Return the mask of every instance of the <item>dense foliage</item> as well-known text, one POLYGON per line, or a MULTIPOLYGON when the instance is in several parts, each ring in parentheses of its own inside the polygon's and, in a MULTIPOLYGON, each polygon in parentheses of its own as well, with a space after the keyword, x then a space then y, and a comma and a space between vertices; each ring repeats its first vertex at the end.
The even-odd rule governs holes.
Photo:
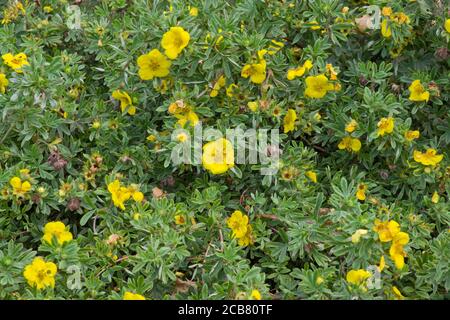
POLYGON ((0 299, 299 299, 447 299, 450 286, 450 166, 449 67, 450 14, 448 2, 435 0, 399 1, 277 0, 205 0, 201 1, 117 0, 1 0, 0 64, 0 299), (279 158, 276 175, 262 175, 265 164, 242 164, 234 162, 233 141, 218 138, 205 145, 202 163, 174 163, 171 156, 199 125, 224 132, 230 128, 280 129, 280 143, 262 151, 279 158), (214 163, 218 149, 222 150, 226 162, 214 163))

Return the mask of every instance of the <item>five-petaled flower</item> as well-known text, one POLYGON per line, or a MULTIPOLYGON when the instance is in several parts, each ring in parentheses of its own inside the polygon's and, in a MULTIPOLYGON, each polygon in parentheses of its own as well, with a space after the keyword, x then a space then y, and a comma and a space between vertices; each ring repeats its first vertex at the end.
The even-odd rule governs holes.
POLYGON ((171 63, 171 61, 167 59, 167 57, 162 54, 158 49, 152 49, 149 53, 139 56, 137 60, 137 64, 139 68, 138 72, 139 76, 142 80, 151 80, 156 77, 160 77, 161 78, 166 76, 169 74, 171 63))
POLYGON ((214 141, 209 142, 203 146, 202 163, 204 168, 213 174, 220 174, 224 173, 234 166, 234 151, 233 146, 230 141, 224 138, 221 138, 214 141))
POLYGON ((23 275, 26 280, 31 287, 35 287, 39 290, 45 289, 47 287, 53 288, 55 285, 55 276, 57 272, 57 266, 52 262, 46 262, 42 257, 35 257, 31 264, 27 265, 24 270, 23 275))
POLYGON ((17 196, 21 197, 25 196, 26 193, 31 190, 31 183, 28 181, 24 181, 22 182, 21 178, 17 177, 13 177, 10 181, 10 185, 12 186, 13 190, 13 194, 17 196))
POLYGON ((430 95, 429 91, 426 91, 422 85, 420 80, 414 80, 411 84, 408 89, 410 92, 409 100, 412 101, 418 102, 422 101, 426 101, 426 103, 429 99, 430 95))
POLYGON ((331 83, 330 83, 328 79, 325 75, 321 74, 322 75, 312 76, 308 76, 305 81, 306 83, 306 88, 304 93, 306 97, 319 99, 317 98, 323 98, 329 90, 330 91, 335 90, 335 86, 331 83))
POLYGON ((428 148, 425 153, 423 153, 417 150, 414 150, 413 155, 414 160, 426 166, 434 166, 441 162, 444 156, 441 154, 437 154, 437 150, 430 148, 428 148))
POLYGON ((182 51, 188 44, 190 40, 190 34, 181 27, 171 27, 169 31, 164 34, 161 41, 161 46, 165 49, 165 53, 168 58, 173 60, 177 58, 182 51))
POLYGON ((73 236, 71 232, 67 230, 65 224, 59 221, 54 221, 56 222, 49 222, 45 225, 44 230, 44 234, 42 240, 50 244, 52 243, 52 239, 55 238, 57 241, 59 245, 62 245, 66 242, 70 242, 73 238, 73 236))
POLYGON ((341 150, 345 149, 346 150, 350 152, 358 152, 361 148, 361 143, 359 139, 357 138, 353 138, 349 136, 347 136, 343 138, 338 145, 338 148, 341 150))
POLYGON ((294 131, 295 127, 295 122, 297 119, 297 115, 294 109, 288 109, 287 113, 284 118, 284 133, 287 133, 291 131, 294 131))
POLYGON ((10 53, 7 53, 2 56, 4 63, 18 73, 22 73, 22 67, 25 65, 29 65, 29 63, 27 59, 27 55, 24 53, 19 53, 15 55, 14 55, 10 53))
POLYGON ((112 94, 112 98, 116 100, 120 101, 120 107, 122 112, 126 112, 124 111, 127 110, 128 114, 133 116, 136 112, 136 107, 132 105, 132 100, 128 93, 125 91, 119 90, 115 90, 112 94))
POLYGON ((146 300, 145 297, 139 294, 126 291, 123 296, 123 300, 146 300))
POLYGON ((386 118, 384 117, 382 118, 381 118, 377 125, 378 129, 377 132, 378 136, 382 136, 386 134, 389 134, 393 132, 394 128, 395 119, 391 117, 386 118))

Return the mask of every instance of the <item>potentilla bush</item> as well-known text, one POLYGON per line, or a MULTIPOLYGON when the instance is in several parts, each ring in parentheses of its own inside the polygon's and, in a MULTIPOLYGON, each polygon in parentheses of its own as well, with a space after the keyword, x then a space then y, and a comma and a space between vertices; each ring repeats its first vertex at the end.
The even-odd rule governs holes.
POLYGON ((345 1, 205 0, 201 1, 95 0, 1 0, 0 22, 0 299, 444 299, 450 288, 450 165, 449 68, 450 13, 447 1, 345 1))

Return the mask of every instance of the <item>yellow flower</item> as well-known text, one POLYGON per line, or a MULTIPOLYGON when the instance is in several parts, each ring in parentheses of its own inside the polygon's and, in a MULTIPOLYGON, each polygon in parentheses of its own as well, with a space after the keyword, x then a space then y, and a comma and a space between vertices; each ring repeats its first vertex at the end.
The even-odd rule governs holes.
POLYGON ((145 297, 139 294, 127 291, 124 293, 123 300, 146 300, 145 297))
POLYGON ((248 225, 249 220, 248 216, 244 214, 241 211, 237 210, 233 212, 233 214, 227 220, 227 226, 231 229, 233 233, 233 237, 240 238, 244 237, 246 235, 249 224, 248 225))
POLYGON ((321 29, 321 28, 317 21, 315 21, 315 20, 308 23, 313 25, 309 28, 312 30, 317 30, 321 29))
POLYGON ((352 244, 353 243, 358 243, 360 240, 361 236, 366 235, 368 232, 368 230, 364 229, 359 229, 355 231, 355 232, 351 237, 352 244))
POLYGON ((409 100, 412 101, 418 102, 423 101, 428 101, 429 99, 430 93, 424 89, 423 85, 422 85, 420 80, 414 80, 411 84, 408 89, 410 92, 409 100))
POLYGON ((378 270, 380 273, 384 270, 385 266, 386 266, 385 261, 384 255, 382 255, 380 259, 380 261, 378 266, 378 270))
POLYGON ((285 43, 274 40, 271 40, 271 43, 268 48, 267 52, 269 55, 273 55, 275 54, 284 47, 284 44, 285 43))
POLYGON ((349 133, 351 133, 356 130, 356 129, 358 125, 359 124, 355 121, 357 120, 352 119, 351 121, 346 124, 345 131, 349 133))
POLYGON ((449 33, 450 33, 450 19, 446 19, 445 21, 445 25, 443 26, 445 26, 445 30, 449 33))
POLYGON ((198 8, 194 7, 192 7, 191 9, 190 7, 189 15, 194 17, 198 16, 198 10, 199 12, 198 8))
POLYGON ((225 86, 226 80, 224 76, 225 75, 221 75, 214 85, 214 86, 210 94, 210 97, 216 97, 218 94, 220 89, 225 86))
POLYGON ((55 280, 54 278, 57 272, 57 266, 52 262, 46 262, 42 257, 37 257, 33 259, 32 263, 26 266, 24 270, 23 275, 26 280, 31 287, 35 287, 39 290, 43 289, 47 287, 55 287, 55 280))
POLYGON ((305 96, 311 98, 323 98, 329 90, 334 90, 334 85, 328 82, 328 78, 325 75, 321 74, 323 75, 312 76, 308 76, 305 81, 306 83, 305 96))
POLYGON ((316 280, 316 284, 319 285, 320 285, 325 281, 323 277, 319 276, 318 276, 316 280))
POLYGON ((390 16, 392 13, 392 8, 390 7, 383 7, 382 10, 382 15, 385 16, 390 16))
POLYGON ((303 76, 305 72, 309 71, 313 66, 311 60, 306 60, 303 65, 293 69, 289 69, 287 73, 287 79, 290 80, 294 80, 295 78, 303 76))
POLYGON ((54 222, 49 222, 45 225, 44 230, 44 234, 42 240, 48 243, 49 244, 53 243, 52 242, 53 237, 55 237, 59 245, 61 245, 65 243, 66 242, 70 242, 73 238, 73 236, 71 232, 66 230, 66 226, 62 222, 58 221, 54 222))
POLYGON ((5 74, 1 73, 0 74, 0 93, 3 94, 6 92, 6 87, 7 87, 9 83, 8 79, 7 79, 5 74))
POLYGON ((188 122, 192 127, 195 127, 199 122, 199 118, 197 114, 193 111, 192 110, 188 110, 188 111, 181 114, 176 114, 175 116, 178 120, 177 122, 183 129, 188 122))
POLYGON ((171 61, 166 58, 158 49, 152 49, 149 53, 139 56, 137 60, 137 64, 139 68, 138 72, 139 76, 142 80, 150 80, 156 77, 164 77, 168 75, 171 64, 171 61))
POLYGON ((386 38, 390 38, 392 35, 391 27, 389 26, 388 25, 388 19, 387 21, 386 19, 382 21, 381 26, 381 30, 382 36, 386 38))
POLYGON ((134 201, 140 203, 138 202, 142 202, 144 198, 144 194, 143 193, 139 191, 139 189, 138 185, 135 184, 131 184, 127 189, 134 201))
POLYGON ((186 223, 185 217, 182 215, 176 215, 175 218, 175 223, 178 225, 182 225, 186 223))
POLYGON ((404 300, 405 298, 400 291, 396 286, 393 286, 392 288, 392 292, 393 292, 397 300, 404 300))
POLYGON ((439 202, 439 198, 440 198, 438 193, 436 190, 433 194, 431 199, 432 203, 437 204, 439 202))
POLYGON ((385 134, 389 134, 393 132, 395 119, 391 117, 387 117, 389 118, 381 118, 377 125, 378 129, 377 132, 378 136, 382 136, 385 134))
POLYGON ((357 138, 348 137, 344 137, 339 144, 338 147, 340 150, 345 149, 350 152, 358 152, 361 148, 361 143, 359 139, 357 138))
POLYGON ((181 27, 171 27, 169 31, 164 34, 161 41, 161 45, 165 50, 165 55, 170 59, 176 59, 183 49, 188 45, 190 38, 190 34, 181 27))
POLYGON ((51 13, 53 10, 53 8, 49 5, 43 7, 44 12, 49 13, 51 13))
POLYGON ((233 83, 229 85, 226 90, 226 93, 228 97, 233 97, 234 95, 234 90, 238 88, 239 87, 235 84, 233 83))
POLYGON ((247 227, 247 231, 243 237, 239 238, 238 239, 238 244, 245 247, 254 243, 253 235, 252 230, 252 226, 249 224, 247 227))
POLYGON ((294 131, 295 123, 295 122, 297 119, 297 115, 294 109, 288 109, 287 113, 284 118, 284 133, 287 133, 291 131, 294 131))
POLYGON ((125 210, 124 202, 128 200, 131 196, 129 189, 120 185, 120 181, 116 179, 116 180, 111 183, 108 184, 108 190, 111 194, 112 199, 114 204, 114 206, 118 207, 122 210, 125 210))
POLYGON ((262 297, 261 296, 260 292, 258 290, 254 289, 255 290, 252 290, 251 294, 251 298, 254 300, 261 300, 262 297))
POLYGON ((256 112, 258 110, 259 106, 258 107, 258 102, 252 101, 253 102, 248 102, 247 105, 249 109, 253 112, 256 112))
POLYGON ((248 64, 243 67, 241 71, 241 77, 246 78, 250 77, 251 82, 255 83, 256 84, 260 84, 265 80, 266 76, 266 64, 264 60, 259 63, 253 64, 248 64))
POLYGON ((397 12, 391 15, 391 19, 396 23, 401 24, 407 23, 408 24, 410 23, 410 19, 409 16, 402 12, 397 12))
POLYGON ((420 136, 420 132, 416 130, 414 131, 409 130, 405 132, 404 136, 407 141, 411 141, 419 138, 420 136))
POLYGON ((5 64, 10 67, 15 71, 19 73, 22 73, 21 67, 25 65, 29 65, 29 62, 27 61, 27 57, 25 53, 21 53, 14 55, 10 53, 7 53, 1 56, 5 64))
POLYGON ((377 218, 374 222, 375 226, 374 224, 373 230, 378 233, 379 239, 382 242, 387 242, 392 241, 397 234, 400 233, 400 226, 397 222, 393 220, 384 222, 382 222, 378 219, 377 218))
POLYGON ((307 171, 305 174, 312 182, 317 183, 317 174, 313 171, 307 171))
POLYGON ((214 141, 209 142, 203 146, 202 164, 204 168, 213 174, 220 174, 224 173, 234 166, 234 151, 233 146, 230 141, 224 138, 219 139, 214 141))
POLYGON ((26 181, 22 182, 22 180, 18 177, 14 177, 10 180, 10 184, 13 188, 13 194, 18 196, 22 196, 22 197, 31 189, 31 185, 30 182, 26 181))
POLYGON ((407 233, 403 232, 398 232, 393 238, 393 242, 391 246, 389 251, 391 258, 394 262, 397 269, 401 270, 404 266, 404 257, 406 257, 406 253, 404 250, 403 246, 407 244, 409 241, 409 237, 407 233))
POLYGON ((347 282, 348 282, 355 285, 361 286, 365 286, 365 283, 367 279, 371 277, 371 273, 363 269, 358 269, 360 270, 351 270, 347 273, 346 278, 347 282))
POLYGON ((364 201, 366 198, 365 191, 367 190, 367 186, 364 184, 359 184, 357 189, 356 196, 358 200, 364 201))
POLYGON ((332 64, 326 64, 326 69, 328 73, 330 76, 330 80, 337 80, 337 73, 333 67, 332 64))
POLYGON ((419 152, 421 151, 414 150, 413 155, 414 160, 426 166, 431 165, 433 166, 437 164, 442 161, 443 157, 443 154, 439 155, 437 154, 437 150, 430 148, 428 149, 427 149, 425 153, 419 152))
POLYGON ((133 116, 136 112, 136 108, 132 104, 132 100, 128 93, 126 91, 116 90, 112 92, 112 98, 118 101, 120 101, 120 107, 122 112, 123 112, 127 109, 128 114, 133 116))

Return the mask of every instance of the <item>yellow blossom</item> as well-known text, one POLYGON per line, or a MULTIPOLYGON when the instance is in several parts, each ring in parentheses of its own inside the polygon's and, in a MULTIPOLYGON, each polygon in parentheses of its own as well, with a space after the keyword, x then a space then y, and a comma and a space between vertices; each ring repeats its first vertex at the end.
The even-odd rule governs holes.
POLYGON ((49 222, 45 225, 44 230, 44 234, 42 238, 42 240, 48 243, 49 244, 53 243, 52 242, 53 237, 55 237, 59 245, 61 245, 65 243, 65 242, 69 242, 73 239, 73 235, 70 231, 66 230, 66 226, 62 222, 58 221, 54 222, 49 222))
POLYGON ((382 10, 382 15, 385 16, 390 16, 392 13, 392 8, 390 7, 383 7, 382 10))
POLYGON ((210 94, 210 97, 216 97, 218 94, 220 89, 225 86, 226 81, 224 75, 221 75, 214 85, 214 86, 210 94))
POLYGON ((254 64, 248 64, 243 67, 241 71, 241 77, 246 78, 250 77, 251 82, 255 83, 256 84, 260 84, 265 80, 266 76, 266 64, 264 60, 262 62, 254 64))
POLYGON ((444 26, 446 31, 449 33, 450 33, 450 18, 448 19, 446 19, 445 22, 444 26))
POLYGON ((267 52, 269 55, 273 55, 275 54, 284 47, 284 44, 285 43, 274 40, 271 40, 271 44, 270 44, 268 49, 267 52))
POLYGON ((198 16, 198 10, 199 12, 198 8, 194 7, 192 7, 191 9, 190 7, 189 14, 189 15, 194 17, 198 16))
POLYGON ((5 64, 10 67, 15 71, 19 73, 23 73, 22 72, 21 68, 25 65, 29 65, 29 63, 27 59, 27 55, 25 53, 21 53, 14 55, 10 53, 7 53, 1 56, 5 64))
POLYGON ((309 28, 312 30, 317 30, 321 29, 321 27, 318 23, 318 22, 314 20, 314 21, 309 22, 309 24, 313 25, 309 28))
POLYGON ((209 142, 203 146, 202 164, 204 168, 213 174, 220 174, 224 173, 234 166, 234 151, 233 146, 230 141, 224 138, 219 139, 214 141, 209 142))
POLYGON ((294 109, 288 109, 287 113, 284 118, 284 133, 287 133, 291 131, 294 131, 295 127, 295 122, 297 119, 297 115, 294 109))
POLYGON ((430 148, 428 149, 427 149, 425 153, 419 152, 421 151, 414 150, 413 155, 414 160, 426 166, 430 166, 428 165, 434 166, 441 162, 443 158, 443 154, 439 155, 437 154, 437 150, 430 148))
POLYGON ((393 240, 396 235, 400 232, 400 225, 395 221, 394 220, 382 222, 378 219, 377 218, 374 222, 374 226, 373 230, 378 233, 379 239, 382 242, 388 242, 393 240))
POLYGON ((233 212, 233 214, 227 220, 227 226, 232 230, 233 236, 237 238, 241 238, 245 236, 247 232, 249 219, 247 215, 243 214, 241 211, 237 210, 233 212))
POLYGON ((358 243, 360 240, 361 236, 366 235, 368 232, 368 230, 364 229, 359 229, 355 231, 355 232, 351 237, 352 244, 353 243, 358 243))
POLYGON ((250 102, 248 102, 247 105, 249 109, 253 112, 256 112, 258 110, 259 106, 258 107, 258 102, 252 101, 250 102))
POLYGON ((365 191, 366 193, 367 187, 365 184, 359 184, 357 189, 356 196, 358 200, 364 201, 366 198, 365 191))
POLYGON ((329 83, 328 79, 325 75, 321 74, 323 75, 312 76, 308 76, 305 81, 306 83, 305 96, 311 98, 323 98, 326 94, 329 91, 334 90, 334 85, 331 83, 329 83))
POLYGON ((6 92, 6 87, 7 87, 9 83, 8 79, 7 79, 5 74, 1 73, 0 74, 0 93, 3 94, 6 92))
POLYGON ((249 224, 247 228, 247 231, 243 237, 239 238, 238 239, 238 244, 241 246, 245 247, 253 244, 254 242, 253 234, 252 230, 253 230, 251 225, 249 224))
POLYGON ((377 125, 378 129, 377 132, 378 136, 383 136, 384 134, 388 134, 392 133, 394 129, 394 125, 395 119, 391 117, 387 117, 389 118, 381 118, 377 125))
POLYGON ((307 171, 305 174, 312 182, 317 183, 317 174, 313 171, 307 171))
POLYGON ((337 80, 337 73, 332 65, 333 64, 326 64, 326 68, 327 72, 330 76, 330 80, 337 80))
POLYGON ((120 107, 122 112, 126 112, 124 111, 127 110, 128 114, 133 116, 136 112, 136 108, 132 104, 132 100, 128 93, 126 91, 118 90, 114 90, 112 94, 112 98, 118 101, 120 101, 120 107))
POLYGON ((404 136, 407 141, 411 141, 419 138, 420 136, 420 132, 416 130, 414 131, 409 130, 405 132, 404 136))
POLYGON ((347 282, 348 282, 355 285, 361 286, 365 286, 366 280, 371 277, 371 273, 363 269, 358 269, 360 270, 351 270, 347 273, 346 278, 347 282))
POLYGON ((53 10, 53 8, 49 5, 43 7, 44 12, 49 13, 51 13, 53 10))
POLYGON ((252 290, 251 294, 251 298, 254 300, 261 300, 262 296, 261 298, 261 294, 258 290, 254 289, 255 290, 252 290))
POLYGON ((22 180, 18 177, 14 177, 10 180, 10 184, 13 188, 13 194, 19 196, 23 197, 31 189, 31 185, 30 182, 26 181, 22 182, 22 180))
POLYGON ((436 204, 437 203, 439 202, 439 198, 440 198, 438 193, 436 190, 433 194, 431 199, 432 203, 436 204))
POLYGON ((345 131, 349 133, 351 133, 356 130, 356 129, 358 125, 359 124, 355 121, 357 120, 352 119, 351 121, 346 124, 345 131))
POLYGON ((423 101, 428 101, 430 96, 430 93, 424 89, 423 85, 422 85, 420 80, 414 80, 411 84, 408 89, 410 92, 409 100, 412 101, 418 102, 423 101))
POLYGON ((176 59, 181 52, 188 44, 190 40, 190 34, 181 27, 171 27, 169 31, 164 34, 161 41, 161 45, 165 50, 166 56, 170 59, 176 59))
POLYGON ((138 185, 134 184, 132 184, 128 187, 128 191, 135 202, 142 202, 144 198, 144 194, 143 193, 139 191, 139 189, 138 185))
POLYGON ((344 137, 338 145, 338 147, 340 150, 345 149, 350 152, 358 152, 361 148, 361 143, 359 139, 357 138, 348 137, 344 137))
POLYGON ((186 223, 186 219, 185 218, 183 215, 176 215, 174 219, 175 219, 175 223, 178 225, 182 225, 186 223))
POLYGON ((152 49, 149 53, 139 56, 137 60, 137 64, 139 68, 138 72, 139 76, 142 80, 150 80, 156 77, 164 77, 168 75, 171 64, 171 61, 166 58, 158 49, 152 49))
POLYGON ((392 292, 393 292, 397 300, 404 300, 405 298, 400 291, 396 286, 393 286, 392 288, 392 292))
POLYGON ((193 111, 191 110, 189 110, 181 114, 175 114, 175 116, 178 120, 177 122, 183 129, 188 122, 192 127, 195 127, 199 122, 199 118, 197 114, 193 111))
POLYGON ((303 76, 303 75, 313 67, 311 60, 306 60, 303 64, 303 65, 293 69, 289 69, 287 73, 287 79, 290 80, 294 80, 295 78, 303 76))
POLYGON ((123 296, 123 300, 146 300, 145 297, 139 294, 126 291, 123 296))
POLYGON ((111 197, 115 206, 120 208, 121 210, 125 210, 124 202, 128 200, 131 196, 129 189, 120 185, 120 181, 116 179, 113 182, 108 184, 108 190, 111 194, 111 197))
POLYGON ((31 264, 27 265, 24 270, 23 275, 26 280, 31 287, 36 287, 39 291, 47 287, 55 287, 55 280, 54 278, 57 272, 57 266, 52 262, 46 262, 42 257, 35 257, 31 264))
POLYGON ((233 83, 229 85, 226 90, 226 95, 229 97, 233 97, 234 95, 234 91, 239 87, 235 84, 233 83))
POLYGON ((389 251, 391 258, 394 262, 397 269, 401 270, 404 266, 404 257, 406 257, 406 253, 404 250, 403 246, 407 244, 409 241, 409 236, 407 233, 403 232, 398 232, 393 238, 393 242, 391 246, 389 251))

